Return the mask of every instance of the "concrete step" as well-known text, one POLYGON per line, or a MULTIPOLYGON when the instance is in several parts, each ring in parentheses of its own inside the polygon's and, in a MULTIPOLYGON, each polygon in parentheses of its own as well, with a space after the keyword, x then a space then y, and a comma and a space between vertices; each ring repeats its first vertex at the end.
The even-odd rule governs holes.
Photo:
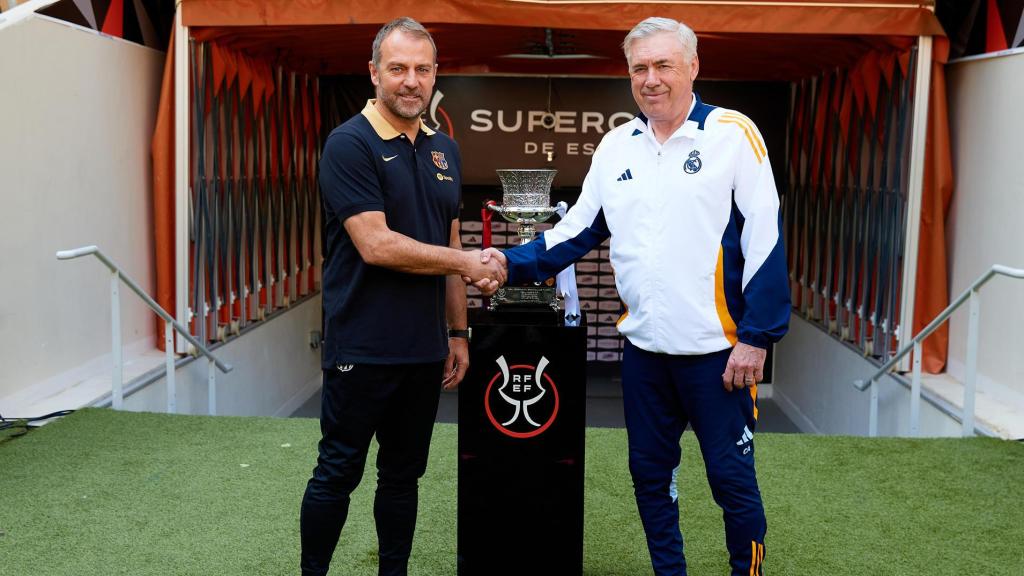
MULTIPOLYGON (((1024 439, 1024 395, 1014 391, 1006 387, 984 382, 979 379, 975 400, 975 420, 977 425, 1004 439, 1024 439)), ((927 374, 922 375, 922 389, 932 393, 959 413, 963 411, 964 387, 963 383, 947 372, 935 375, 927 374)), ((908 381, 911 374, 906 374, 908 381)))
MULTIPOLYGON (((76 368, 24 389, 15 394, 0 399, 0 411, 6 418, 13 417, 26 418, 37 417, 63 410, 71 410, 94 405, 111 393, 112 371, 111 358, 109 354, 88 362, 76 368)), ((132 381, 163 365, 165 358, 163 352, 147 343, 143 346, 134 345, 125 347, 123 359, 123 382, 126 389, 132 381)))

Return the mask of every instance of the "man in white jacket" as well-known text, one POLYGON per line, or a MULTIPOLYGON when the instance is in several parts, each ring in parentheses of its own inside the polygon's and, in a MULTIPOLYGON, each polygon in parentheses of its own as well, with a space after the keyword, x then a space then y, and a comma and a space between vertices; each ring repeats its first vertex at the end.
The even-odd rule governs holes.
MULTIPOLYGON (((723 508, 732 576, 762 574, 766 522, 754 468, 753 432, 757 421, 756 388, 762 379, 766 349, 787 332, 790 308, 789 288, 780 227, 778 194, 762 137, 753 122, 741 113, 704 104, 692 89, 699 67, 695 33, 684 24, 666 18, 647 18, 628 33, 623 44, 634 97, 642 114, 606 134, 594 155, 577 204, 558 225, 527 245, 504 251, 490 250, 483 255, 506 264, 510 284, 548 279, 610 237, 610 258, 625 310, 617 324, 626 340, 622 364, 623 401, 629 442, 630 470, 655 574, 676 576, 686 573, 675 482, 681 455, 679 440, 688 423, 698 437, 715 501, 723 508)), ((477 283, 486 293, 497 288, 495 282, 477 283)))

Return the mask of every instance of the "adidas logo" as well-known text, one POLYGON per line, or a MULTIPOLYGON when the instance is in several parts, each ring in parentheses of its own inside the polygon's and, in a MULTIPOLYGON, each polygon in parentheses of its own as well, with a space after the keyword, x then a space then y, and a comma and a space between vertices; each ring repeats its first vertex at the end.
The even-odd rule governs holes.
POLYGON ((751 441, 753 439, 753 435, 747 426, 744 426, 743 433, 740 440, 736 442, 736 445, 740 446, 746 443, 751 441))
POLYGON ((628 169, 615 181, 623 181, 632 180, 633 178, 629 169, 628 169))

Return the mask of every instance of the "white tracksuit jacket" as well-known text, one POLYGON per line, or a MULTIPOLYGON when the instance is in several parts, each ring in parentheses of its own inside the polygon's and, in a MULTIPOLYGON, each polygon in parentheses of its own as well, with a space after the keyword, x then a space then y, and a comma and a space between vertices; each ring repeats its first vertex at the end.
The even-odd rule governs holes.
POLYGON ((610 237, 610 256, 618 292, 626 308, 617 325, 634 346, 652 352, 682 355, 705 354, 729 348, 739 341, 763 348, 783 337, 787 329, 790 307, 788 279, 780 228, 779 201, 765 146, 754 122, 737 112, 704 104, 695 93, 687 121, 663 144, 658 143, 642 115, 607 133, 594 155, 578 201, 562 221, 529 244, 507 250, 510 284, 549 278, 610 237))

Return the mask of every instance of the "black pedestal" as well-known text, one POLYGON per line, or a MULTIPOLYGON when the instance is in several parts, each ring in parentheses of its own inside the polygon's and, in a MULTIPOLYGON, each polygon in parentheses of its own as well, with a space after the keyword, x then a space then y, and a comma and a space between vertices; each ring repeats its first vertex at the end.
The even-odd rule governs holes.
POLYGON ((534 574, 581 575, 583 555, 583 496, 586 386, 586 328, 561 326, 556 315, 539 311, 537 315, 496 312, 472 317, 471 367, 459 390, 458 572, 460 576, 494 576, 534 574))

